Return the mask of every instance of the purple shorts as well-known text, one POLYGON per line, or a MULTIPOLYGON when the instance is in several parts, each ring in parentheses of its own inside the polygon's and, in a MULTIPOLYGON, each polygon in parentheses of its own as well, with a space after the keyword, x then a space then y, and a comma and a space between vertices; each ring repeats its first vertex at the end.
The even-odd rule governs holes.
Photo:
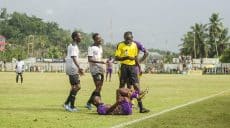
POLYGON ((122 101, 120 105, 121 105, 122 111, 122 115, 131 115, 132 113, 132 104, 125 100, 123 101, 122 101))
POLYGON ((135 73, 138 75, 140 72, 140 70, 138 66, 135 66, 135 73))
POLYGON ((107 113, 107 109, 105 105, 103 104, 102 104, 97 107, 97 111, 99 115, 131 115, 132 113, 132 104, 125 100, 123 101, 111 112, 107 113))
POLYGON ((112 68, 107 68, 107 73, 111 73, 110 74, 112 73, 112 68))
POLYGON ((106 115, 107 113, 106 114, 106 109, 105 105, 101 104, 103 105, 99 105, 97 108, 97 111, 99 115, 106 115))

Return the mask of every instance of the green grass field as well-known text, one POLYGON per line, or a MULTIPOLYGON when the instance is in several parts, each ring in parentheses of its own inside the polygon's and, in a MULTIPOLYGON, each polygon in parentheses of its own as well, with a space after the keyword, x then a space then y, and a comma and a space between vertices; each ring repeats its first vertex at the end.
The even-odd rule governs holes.
MULTIPOLYGON (((141 84, 142 88, 149 87, 149 92, 143 101, 144 107, 151 109, 151 112, 147 114, 139 114, 135 109, 133 115, 127 116, 101 116, 96 114, 95 108, 91 111, 87 110, 84 106, 91 92, 94 88, 93 82, 89 73, 81 77, 81 91, 78 93, 76 106, 81 110, 74 113, 66 112, 62 107, 64 101, 67 96, 70 87, 67 76, 63 73, 24 73, 24 84, 15 84, 15 73, 11 72, 0 72, 0 128, 82 128, 104 128, 116 126, 122 123, 138 119, 164 110, 170 108, 192 101, 230 89, 230 75, 224 75, 162 75, 144 74, 141 78, 141 84)), ((230 125, 230 99, 230 91, 226 91, 226 93, 195 104, 189 105, 179 109, 133 124, 124 127, 149 128, 202 128, 228 128, 230 125)), ((102 98, 105 103, 113 104, 115 100, 115 91, 118 87, 119 84, 117 75, 113 74, 112 82, 105 82, 102 91, 102 98)))

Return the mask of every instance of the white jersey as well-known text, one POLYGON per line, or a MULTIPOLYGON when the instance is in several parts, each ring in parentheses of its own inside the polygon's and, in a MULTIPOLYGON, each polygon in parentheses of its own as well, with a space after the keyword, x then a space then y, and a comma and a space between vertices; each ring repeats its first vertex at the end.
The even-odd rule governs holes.
MULTIPOLYGON (((103 51, 101 46, 90 46, 88 49, 88 57, 92 57, 93 60, 98 61, 102 61, 102 59, 103 51)), ((89 62, 90 66, 90 71, 92 74, 93 75, 97 74, 98 73, 103 73, 104 69, 103 71, 103 65, 99 63, 95 63, 89 62)))
POLYGON ((67 49, 66 65, 66 74, 69 75, 73 75, 78 74, 79 69, 78 68, 75 64, 72 58, 70 57, 76 57, 76 58, 78 62, 79 56, 79 49, 76 43, 75 45, 69 44, 68 48, 67 49))
POLYGON ((24 70, 24 61, 17 61, 16 64, 16 73, 22 73, 24 70))

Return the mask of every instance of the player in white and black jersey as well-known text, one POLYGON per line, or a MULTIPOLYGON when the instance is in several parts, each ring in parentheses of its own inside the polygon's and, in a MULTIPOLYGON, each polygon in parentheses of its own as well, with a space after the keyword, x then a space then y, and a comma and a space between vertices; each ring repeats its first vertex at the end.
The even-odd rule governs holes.
POLYGON ((78 46, 81 41, 81 37, 82 39, 80 32, 75 31, 75 32, 72 33, 72 37, 73 41, 71 44, 70 43, 67 49, 66 66, 66 73, 69 77, 70 85, 71 83, 71 88, 69 94, 69 95, 66 100, 64 104, 65 109, 70 112, 77 111, 76 107, 75 106, 75 98, 77 94, 77 93, 80 89, 80 80, 79 75, 84 75, 83 70, 80 66, 78 60, 79 62, 79 50, 78 46))
POLYGON ((100 94, 104 79, 104 71, 103 64, 106 64, 102 59, 103 52, 101 44, 102 44, 102 39, 100 35, 101 34, 96 33, 92 35, 92 37, 94 42, 88 49, 88 61, 90 65, 90 71, 93 78, 94 83, 96 88, 95 89, 92 93, 86 105, 86 106, 88 109, 92 109, 92 106, 91 106, 94 96, 101 96, 100 94))
POLYGON ((15 66, 16 74, 16 83, 18 83, 19 75, 21 79, 21 85, 23 83, 23 79, 24 65, 24 61, 22 61, 20 57, 18 57, 18 61, 16 63, 16 68, 15 66))

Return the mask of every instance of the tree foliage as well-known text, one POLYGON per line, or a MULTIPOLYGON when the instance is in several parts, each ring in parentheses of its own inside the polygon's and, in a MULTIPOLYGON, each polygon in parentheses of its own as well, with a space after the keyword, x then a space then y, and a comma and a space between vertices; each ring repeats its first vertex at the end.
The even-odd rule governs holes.
POLYGON ((59 52, 64 52, 66 48, 66 46, 71 40, 70 35, 70 31, 64 30, 59 27, 57 23, 53 22, 45 22, 41 19, 35 16, 29 16, 25 14, 14 12, 12 14, 8 14, 6 10, 7 9, 1 9, 0 30, 0 35, 1 35, 5 36, 8 43, 8 44, 4 53, 5 54, 1 53, 1 59, 4 59, 10 62, 11 58, 17 58, 18 55, 25 57, 23 58, 31 56, 40 58, 44 57, 48 57, 50 58, 52 57, 59 58, 63 57, 63 54, 59 52), (29 48, 29 44, 31 44, 31 51, 29 48))
MULTIPOLYGON (((71 37, 71 33, 69 30, 65 30, 59 27, 59 25, 55 22, 44 22, 42 19, 35 16, 29 16, 24 13, 13 12, 12 14, 8 14, 6 9, 2 7, 0 14, 0 35, 5 36, 8 43, 4 52, 0 53, 0 59, 3 60, 11 61, 12 58, 16 58, 20 55, 24 58, 33 56, 39 58, 63 58, 65 57, 68 44, 72 41, 71 37)), ((86 33, 80 30, 76 30, 82 33, 83 38, 80 47, 81 53, 81 57, 86 57, 87 51, 89 46, 93 43, 92 38, 92 33, 86 33)), ((104 44, 104 57, 113 56, 115 45, 108 43, 104 44)))
POLYGON ((201 24, 195 23, 195 25, 191 27, 191 30, 185 34, 183 38, 182 39, 183 43, 179 46, 183 47, 180 50, 181 54, 193 56, 191 57, 195 58, 201 58, 208 57, 210 58, 215 57, 219 57, 223 54, 224 50, 228 47, 229 43, 230 36, 228 36, 228 28, 225 28, 222 22, 222 20, 217 13, 213 13, 209 19, 209 23, 205 24, 201 24))
POLYGON ((225 49, 224 53, 221 55, 220 60, 222 63, 230 63, 230 48, 226 49, 225 49))
MULTIPOLYGON (((28 16, 27 14, 23 13, 14 12, 10 14, 8 13, 6 8, 2 8, 0 14, 0 35, 6 36, 7 45, 4 52, 0 52, 0 60, 10 61, 14 58, 20 56, 23 58, 31 57, 42 58, 58 58, 60 59, 66 57, 67 47, 72 40, 71 37, 71 31, 60 28, 56 22, 46 22, 42 19, 35 16, 28 16)), ((92 33, 86 33, 81 30, 76 31, 80 31, 83 37, 82 41, 80 45, 81 57, 86 57, 87 53, 88 47, 93 44, 92 33)), ((103 53, 104 51, 103 57, 108 58, 109 56, 113 56, 116 48, 116 44, 109 43, 104 41, 103 46, 103 53)), ((165 56, 167 62, 171 62, 172 58, 178 56, 174 53, 168 53, 170 52, 154 49, 149 50, 153 52, 157 52, 160 54, 165 56)), ((227 30, 226 33, 227 35, 227 30)))

